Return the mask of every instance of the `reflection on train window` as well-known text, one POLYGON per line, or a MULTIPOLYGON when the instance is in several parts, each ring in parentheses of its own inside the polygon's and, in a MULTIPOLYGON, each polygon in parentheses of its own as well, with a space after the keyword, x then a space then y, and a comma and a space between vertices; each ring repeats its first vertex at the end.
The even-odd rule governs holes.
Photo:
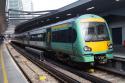
POLYGON ((95 30, 94 27, 90 27, 88 30, 88 34, 94 34, 95 30))
POLYGON ((97 26, 98 35, 99 34, 104 34, 104 30, 105 30, 103 25, 101 25, 97 26))

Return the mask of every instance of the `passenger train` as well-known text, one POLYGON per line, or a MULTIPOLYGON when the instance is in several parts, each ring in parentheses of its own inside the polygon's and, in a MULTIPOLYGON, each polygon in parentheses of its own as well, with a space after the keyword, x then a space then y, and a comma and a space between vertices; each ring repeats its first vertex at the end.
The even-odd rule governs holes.
POLYGON ((41 27, 31 30, 19 34, 15 34, 14 39, 11 41, 14 42, 19 43, 24 45, 37 47, 46 50, 50 50, 54 52, 55 52, 55 56, 52 57, 55 57, 62 60, 70 60, 74 62, 87 63, 91 64, 92 63, 105 63, 109 60, 113 58, 113 53, 112 55, 113 49, 113 45, 110 31, 108 26, 106 22, 102 17, 92 14, 87 14, 77 17, 73 18, 55 23, 45 26, 41 27))

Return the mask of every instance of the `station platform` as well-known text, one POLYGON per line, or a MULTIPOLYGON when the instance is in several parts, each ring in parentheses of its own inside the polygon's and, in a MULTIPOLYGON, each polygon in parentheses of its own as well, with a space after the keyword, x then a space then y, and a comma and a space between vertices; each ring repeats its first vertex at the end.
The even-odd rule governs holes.
POLYGON ((13 60, 6 47, 5 44, 0 44, 0 83, 29 83, 21 71, 17 66, 15 62, 13 60))
POLYGON ((119 46, 114 46, 114 53, 113 54, 115 58, 120 58, 125 59, 125 47, 121 46, 123 45, 117 45, 119 46))

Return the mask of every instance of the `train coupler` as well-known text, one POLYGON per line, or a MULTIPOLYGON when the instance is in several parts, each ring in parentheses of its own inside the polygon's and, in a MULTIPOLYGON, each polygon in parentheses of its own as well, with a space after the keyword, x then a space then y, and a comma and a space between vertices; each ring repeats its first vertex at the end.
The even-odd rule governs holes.
POLYGON ((104 55, 96 55, 95 58, 95 62, 101 64, 106 64, 107 62, 107 57, 104 55))

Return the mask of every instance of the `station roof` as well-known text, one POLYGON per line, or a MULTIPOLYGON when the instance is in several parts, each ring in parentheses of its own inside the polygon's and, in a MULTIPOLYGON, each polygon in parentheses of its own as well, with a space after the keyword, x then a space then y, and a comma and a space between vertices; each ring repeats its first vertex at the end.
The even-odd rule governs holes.
POLYGON ((15 32, 18 33, 24 32, 29 30, 43 26, 53 23, 64 20, 74 17, 79 16, 83 14, 89 14, 87 13, 91 14, 89 13, 93 14, 100 15, 105 12, 110 12, 110 11, 122 8, 125 8, 125 0, 80 0, 78 1, 73 3, 57 10, 51 13, 46 14, 41 16, 39 16, 28 21, 24 22, 20 24, 16 27, 15 32))
POLYGON ((5 29, 5 25, 4 27, 5 23, 5 8, 6 0, 0 0, 0 33, 4 33, 3 32, 5 29))

